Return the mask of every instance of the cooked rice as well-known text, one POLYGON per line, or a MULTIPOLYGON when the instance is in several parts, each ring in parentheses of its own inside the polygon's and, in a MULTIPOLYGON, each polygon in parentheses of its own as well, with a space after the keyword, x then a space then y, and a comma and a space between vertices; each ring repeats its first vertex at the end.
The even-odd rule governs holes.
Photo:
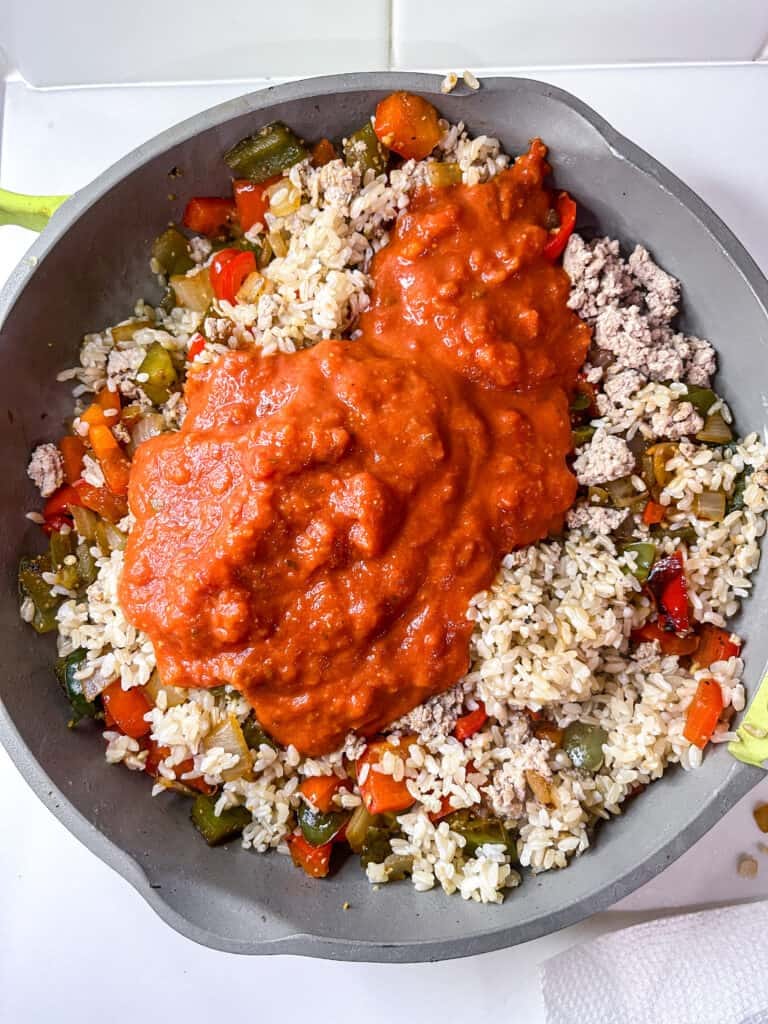
MULTIPOLYGON (((502 845, 487 844, 465 858, 463 836, 429 819, 447 797, 455 809, 488 807, 518 833, 519 865, 541 871, 560 868, 589 847, 594 823, 621 812, 624 801, 677 762, 687 769, 698 766, 702 752, 682 738, 687 707, 701 677, 716 678, 726 707, 740 712, 746 704, 739 657, 694 672, 650 642, 630 650, 629 636, 652 612, 648 600, 611 535, 589 533, 587 516, 560 538, 508 554, 490 591, 476 595, 467 614, 474 622, 470 672, 455 688, 425 703, 392 727, 393 738, 410 737, 372 769, 406 780, 416 808, 398 818, 403 837, 392 840, 393 854, 412 859, 411 882, 419 892, 435 887, 481 902, 497 902, 521 880, 502 845), (535 734, 529 713, 543 710, 561 727, 579 719, 605 729, 604 766, 592 775, 573 768, 566 754, 535 734), (463 744, 451 735, 456 720, 480 699, 491 716, 483 729, 463 744)), ((202 332, 206 344, 197 359, 209 362, 231 347, 258 346, 264 355, 290 351, 342 334, 354 337, 355 320, 368 304, 370 259, 387 241, 392 221, 409 202, 409 190, 424 177, 426 163, 408 162, 388 175, 361 177, 337 159, 323 167, 295 165, 272 194, 272 209, 250 234, 279 253, 264 270, 265 288, 252 305, 217 304, 215 317, 137 304, 132 322, 151 320, 126 341, 115 341, 110 330, 86 336, 78 366, 59 375, 74 382, 77 403, 105 385, 146 406, 139 370, 149 345, 159 341, 182 367, 194 332, 202 332)), ((693 527, 698 541, 687 549, 686 570, 694 618, 724 626, 750 591, 768 506, 768 452, 754 433, 727 448, 701 448, 684 439, 670 465, 661 503, 677 505, 672 522, 693 527), (747 466, 751 472, 741 507, 714 524, 697 520, 692 512, 695 495, 707 490, 731 491, 747 466)), ((299 785, 305 776, 345 774, 344 761, 361 755, 366 742, 350 734, 343 749, 324 757, 304 758, 292 747, 276 750, 265 743, 250 752, 252 767, 238 776, 239 758, 215 743, 216 732, 232 713, 242 723, 251 710, 237 692, 188 691, 177 702, 161 689, 149 715, 151 738, 171 751, 160 763, 153 794, 177 786, 175 767, 191 759, 194 768, 182 777, 221 786, 216 810, 242 804, 253 818, 242 834, 243 845, 260 852, 284 848, 300 800, 299 785)), ((609 239, 587 245, 577 236, 569 249, 574 285, 571 303, 590 323, 622 321, 648 338, 651 324, 669 343, 667 358, 674 360, 676 343, 697 380, 710 369, 708 343, 673 332, 680 286, 638 249, 627 262, 609 239)), ((60 655, 85 647, 88 657, 81 675, 121 680, 124 688, 148 683, 156 665, 152 644, 126 621, 116 598, 123 553, 93 550, 99 574, 83 600, 67 599, 58 610, 60 655)), ((589 379, 604 382, 597 436, 657 437, 673 414, 679 422, 691 414, 686 383, 645 382, 637 367, 619 365, 611 377, 598 364, 587 368, 589 379)), ((459 164, 465 184, 487 181, 510 163, 496 139, 470 138, 460 124, 447 126, 434 158, 459 164)), ((142 771, 147 754, 134 739, 107 730, 106 760, 142 771)), ((186 409, 176 393, 161 410, 169 430, 179 427, 186 409)), ((192 255, 199 266, 211 259, 211 243, 195 238, 192 255)), ((389 881, 386 864, 369 864, 368 879, 376 885, 389 881)), ((338 795, 339 806, 352 808, 361 801, 357 790, 338 795)), ((97 485, 98 464, 87 463, 87 478, 97 485)), ((714 740, 725 742, 732 735, 723 722, 714 740)), ((666 538, 660 549, 669 554, 679 542, 666 538)), ((30 619, 34 610, 24 602, 21 617, 30 619)), ((475 89, 478 81, 465 71, 464 82, 475 89)), ((443 91, 456 85, 457 75, 449 75, 443 91)))

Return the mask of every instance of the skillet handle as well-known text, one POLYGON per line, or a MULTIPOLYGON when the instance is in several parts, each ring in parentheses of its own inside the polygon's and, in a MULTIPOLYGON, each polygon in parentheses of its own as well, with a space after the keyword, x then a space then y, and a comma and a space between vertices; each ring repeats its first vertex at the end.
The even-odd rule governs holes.
POLYGON ((37 231, 42 231, 55 211, 69 196, 65 195, 53 196, 37 196, 21 194, 2 189, 0 189, 0 225, 11 224, 37 231))

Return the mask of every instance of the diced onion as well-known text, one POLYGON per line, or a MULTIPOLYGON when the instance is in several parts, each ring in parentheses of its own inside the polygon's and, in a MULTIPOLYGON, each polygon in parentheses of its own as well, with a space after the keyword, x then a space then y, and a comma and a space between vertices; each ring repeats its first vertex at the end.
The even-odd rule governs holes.
POLYGON ((167 686, 161 683, 159 674, 155 669, 145 687, 146 692, 153 704, 158 705, 158 697, 160 693, 164 693, 167 708, 180 705, 187 701, 187 691, 183 688, 172 686, 167 686))
POLYGON ((633 483, 631 477, 624 477, 617 480, 606 482, 603 486, 609 497, 611 504, 617 508, 627 508, 635 504, 644 499, 646 492, 638 492, 633 483))
POLYGON ((726 496, 724 492, 720 491, 705 491, 695 496, 694 504, 694 514, 700 519, 711 521, 720 521, 725 517, 726 511, 726 496))
POLYGON ((99 519, 96 513, 84 507, 72 505, 71 510, 74 522, 75 528, 80 537, 88 541, 93 541, 96 537, 96 529, 99 519))
POLYGON ((714 444, 726 444, 732 440, 732 431, 720 412, 716 411, 708 416, 702 430, 696 434, 696 438, 701 441, 714 444))
POLYGON ((256 302, 259 296, 264 289, 265 279, 257 270, 248 275, 240 288, 236 294, 236 299, 238 303, 252 304, 256 302))
POLYGON ((163 432, 165 428, 165 422, 161 414, 153 411, 140 416, 130 428, 131 439, 126 448, 127 454, 132 458, 137 447, 146 440, 163 432))
POLYGON ((238 755, 239 759, 237 764, 221 773, 222 778, 227 781, 246 776, 250 776, 252 767, 251 754, 237 718, 233 713, 229 713, 226 719, 203 739, 203 748, 207 751, 215 747, 222 748, 225 752, 238 755))
POLYGON ((92 701, 106 689, 115 679, 115 675, 105 675, 99 668, 94 673, 81 681, 82 692, 87 701, 92 701))

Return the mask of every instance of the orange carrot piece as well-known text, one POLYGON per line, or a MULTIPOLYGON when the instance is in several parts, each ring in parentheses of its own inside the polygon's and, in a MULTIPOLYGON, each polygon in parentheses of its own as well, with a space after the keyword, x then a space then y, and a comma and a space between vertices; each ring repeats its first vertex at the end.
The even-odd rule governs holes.
POLYGON ((649 499, 643 511, 642 520, 645 525, 654 525, 662 522, 666 513, 666 507, 650 499, 649 499))
POLYGON ((337 157, 336 149, 331 141, 326 138, 322 138, 312 147, 312 163, 317 167, 325 165, 337 157))
POLYGON ((488 719, 484 704, 480 702, 477 709, 459 718, 454 727, 453 736, 461 742, 464 742, 480 730, 488 719))
POLYGON ((442 134, 439 122, 439 115, 434 106, 422 97, 403 91, 399 91, 391 94, 380 102, 376 109, 374 121, 375 134, 384 145, 405 159, 421 160, 428 156, 440 140, 442 134))

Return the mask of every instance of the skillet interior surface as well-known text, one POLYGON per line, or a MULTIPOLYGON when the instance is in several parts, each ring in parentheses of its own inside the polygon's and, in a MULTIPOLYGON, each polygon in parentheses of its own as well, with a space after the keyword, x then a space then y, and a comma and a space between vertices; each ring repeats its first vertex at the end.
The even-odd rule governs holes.
MULTIPOLYGON (((428 94, 446 118, 465 121, 472 133, 496 135, 510 153, 520 152, 536 134, 550 146, 555 186, 569 189, 580 203, 580 229, 645 244, 664 267, 683 281, 685 330, 709 338, 722 355, 717 387, 730 403, 742 432, 764 431, 766 416, 761 373, 768 354, 768 284, 744 249, 711 211, 683 184, 571 95, 543 83, 511 78, 485 80, 479 94, 441 96, 436 76, 389 73, 350 75, 283 85, 230 101, 169 130, 130 154, 63 206, 2 291, 2 458, 5 474, 0 522, 2 657, 0 735, 29 784, 72 832, 129 880, 160 915, 181 932, 212 947, 243 953, 295 953, 351 960, 418 961, 468 955, 520 942, 563 927, 622 898, 683 852, 761 777, 761 773, 731 760, 723 747, 710 752, 698 772, 674 771, 629 806, 625 815, 599 832, 595 846, 565 871, 530 877, 500 906, 482 906, 436 892, 420 896, 406 883, 373 891, 353 861, 325 883, 312 882, 280 855, 256 856, 238 846, 209 850, 192 831, 184 797, 150 798, 147 777, 106 768, 102 744, 89 728, 66 730, 67 712, 52 671, 54 641, 42 641, 19 619, 15 580, 19 555, 40 545, 38 530, 22 517, 37 501, 24 470, 32 445, 58 437, 71 405, 68 386, 55 384, 55 373, 73 364, 81 336, 130 315, 136 297, 158 298, 148 263, 150 242, 193 194, 226 194, 230 177, 221 157, 228 146, 270 120, 281 119, 308 138, 341 137, 360 125, 383 95, 399 87, 428 94), (176 166, 184 175, 172 181, 167 175, 176 166)), ((754 693, 768 657, 766 573, 758 573, 754 595, 736 628, 746 637, 746 683, 754 693)))

